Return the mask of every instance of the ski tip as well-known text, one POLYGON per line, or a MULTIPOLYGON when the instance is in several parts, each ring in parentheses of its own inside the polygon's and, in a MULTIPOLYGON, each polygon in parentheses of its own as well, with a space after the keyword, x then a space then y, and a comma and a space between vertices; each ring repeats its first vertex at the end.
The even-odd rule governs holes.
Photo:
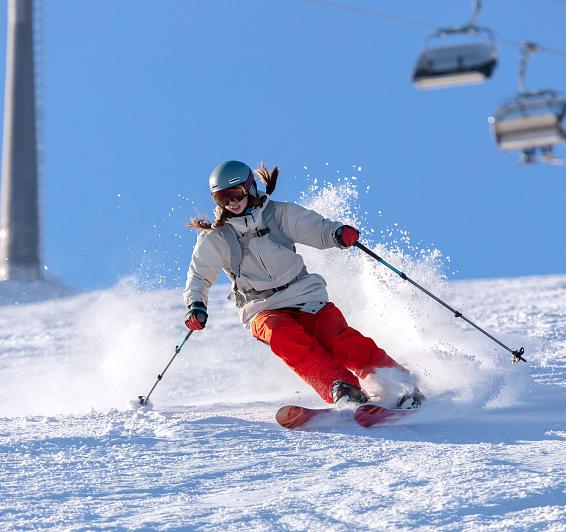
POLYGON ((278 424, 285 428, 292 429, 299 428, 314 418, 326 413, 333 409, 320 408, 310 408, 293 405, 287 405, 280 408, 277 412, 275 417, 278 424))
POLYGON ((277 412, 275 417, 278 424, 286 428, 292 429, 297 427, 301 425, 305 422, 305 418, 304 409, 301 407, 293 405, 287 405, 280 408, 277 412))

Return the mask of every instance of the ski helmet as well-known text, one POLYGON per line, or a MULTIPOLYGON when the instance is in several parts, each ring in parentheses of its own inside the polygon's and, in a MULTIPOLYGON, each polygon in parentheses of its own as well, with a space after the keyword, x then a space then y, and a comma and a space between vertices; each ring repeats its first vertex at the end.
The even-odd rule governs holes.
POLYGON ((221 163, 213 169, 209 177, 209 186, 211 193, 214 193, 240 185, 249 193, 253 196, 257 196, 257 186, 252 169, 247 165, 239 161, 232 160, 221 163))

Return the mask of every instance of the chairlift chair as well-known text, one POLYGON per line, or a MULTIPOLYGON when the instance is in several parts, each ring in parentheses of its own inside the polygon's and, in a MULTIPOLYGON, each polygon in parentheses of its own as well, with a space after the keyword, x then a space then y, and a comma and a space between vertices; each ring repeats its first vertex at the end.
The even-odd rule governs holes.
POLYGON ((521 150, 525 153, 530 153, 539 148, 547 151, 556 145, 566 143, 566 134, 562 124, 566 111, 566 100, 552 89, 533 93, 529 92, 520 94, 499 108, 493 116, 489 118, 497 145, 502 150, 506 151, 521 150))
POLYGON ((554 156, 553 151, 554 146, 566 143, 566 133, 563 127, 563 121, 566 114, 566 97, 553 90, 530 91, 526 89, 525 78, 527 68, 531 54, 539 52, 542 48, 534 42, 524 41, 521 53, 521 60, 518 78, 518 85, 519 93, 498 109, 494 115, 488 118, 497 144, 500 149, 505 151, 522 150, 522 162, 528 164, 538 161, 562 165, 562 161, 554 156), (537 157, 537 152, 541 152, 541 157, 537 157))
POLYGON ((475 26, 466 26, 459 28, 453 28, 441 29, 426 39, 424 48, 417 62, 413 75, 413 82, 416 87, 428 89, 479 83, 483 82, 490 78, 497 64, 497 53, 495 37, 489 29, 475 26), (477 35, 478 42, 454 44, 447 46, 431 45, 431 43, 446 36, 465 35, 477 35))

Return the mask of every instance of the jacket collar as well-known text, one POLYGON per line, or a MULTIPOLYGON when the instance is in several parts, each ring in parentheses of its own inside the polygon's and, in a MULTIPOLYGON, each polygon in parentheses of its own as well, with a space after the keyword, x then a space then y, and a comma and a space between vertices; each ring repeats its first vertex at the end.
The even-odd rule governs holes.
POLYGON ((262 219, 263 211, 268 203, 270 198, 267 198, 263 205, 253 208, 251 212, 245 215, 229 218, 226 223, 231 225, 239 234, 243 234, 256 231, 263 228, 263 221, 262 219))

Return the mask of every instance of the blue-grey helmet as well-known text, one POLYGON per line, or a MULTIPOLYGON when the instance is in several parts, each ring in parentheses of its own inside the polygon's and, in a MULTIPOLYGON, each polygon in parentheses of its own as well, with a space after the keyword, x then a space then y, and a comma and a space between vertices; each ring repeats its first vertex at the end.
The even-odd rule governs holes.
POLYGON ((247 165, 239 161, 232 160, 221 163, 213 169, 209 177, 209 187, 212 194, 240 185, 244 187, 245 191, 253 196, 257 196, 257 186, 252 169, 247 165))

